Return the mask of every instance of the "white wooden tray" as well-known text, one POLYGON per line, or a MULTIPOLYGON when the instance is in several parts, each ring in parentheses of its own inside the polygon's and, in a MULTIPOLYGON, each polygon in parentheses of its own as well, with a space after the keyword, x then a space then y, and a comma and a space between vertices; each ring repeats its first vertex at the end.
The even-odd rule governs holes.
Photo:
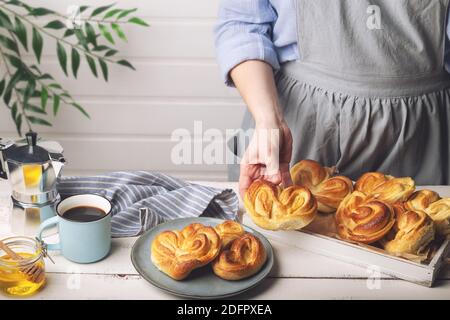
POLYGON ((423 286, 432 287, 440 270, 446 263, 446 259, 450 251, 450 240, 444 241, 429 264, 424 264, 418 263, 373 250, 337 239, 312 233, 307 231, 267 231, 255 225, 248 215, 244 215, 244 223, 260 232, 270 239, 305 250, 323 255, 363 267, 370 268, 390 276, 412 282, 423 286))

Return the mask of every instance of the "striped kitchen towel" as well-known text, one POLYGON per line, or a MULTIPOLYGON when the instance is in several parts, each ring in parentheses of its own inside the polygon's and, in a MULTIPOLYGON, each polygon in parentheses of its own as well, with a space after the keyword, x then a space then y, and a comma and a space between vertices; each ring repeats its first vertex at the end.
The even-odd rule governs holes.
POLYGON ((112 203, 112 237, 123 237, 136 236, 158 224, 176 218, 205 216, 236 220, 239 200, 236 193, 229 189, 225 190, 189 183, 165 174, 142 171, 133 172, 117 172, 87 177, 66 177, 61 179, 58 184, 58 190, 63 198, 73 195, 83 193, 99 194, 109 199, 112 203))

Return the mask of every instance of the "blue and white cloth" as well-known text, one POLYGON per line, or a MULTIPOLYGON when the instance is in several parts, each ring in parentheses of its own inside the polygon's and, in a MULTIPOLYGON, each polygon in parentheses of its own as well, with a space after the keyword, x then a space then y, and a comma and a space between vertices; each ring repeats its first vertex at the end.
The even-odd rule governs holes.
POLYGON ((236 193, 229 189, 225 190, 189 183, 165 174, 142 171, 117 172, 87 177, 68 177, 62 178, 58 185, 58 190, 63 198, 73 195, 83 193, 102 195, 112 202, 112 237, 126 237, 138 235, 156 225, 172 219, 187 217, 197 217, 201 216, 235 220, 237 216, 239 201, 236 193))

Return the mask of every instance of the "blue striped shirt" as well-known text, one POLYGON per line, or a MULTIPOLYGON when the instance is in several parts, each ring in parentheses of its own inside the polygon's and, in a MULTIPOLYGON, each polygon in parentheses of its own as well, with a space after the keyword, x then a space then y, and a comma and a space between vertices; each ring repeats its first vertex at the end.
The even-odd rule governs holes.
MULTIPOLYGON (((218 24, 215 29, 215 40, 218 60, 225 83, 232 85, 229 75, 230 70, 240 63, 249 60, 261 60, 270 64, 274 69, 278 69, 281 63, 299 59, 299 54, 297 44, 297 39, 295 5, 295 0, 221 0, 218 24)), ((450 45, 447 45, 445 64, 448 71, 450 69, 450 45)), ((448 41, 450 37, 450 22, 447 29, 448 41)))

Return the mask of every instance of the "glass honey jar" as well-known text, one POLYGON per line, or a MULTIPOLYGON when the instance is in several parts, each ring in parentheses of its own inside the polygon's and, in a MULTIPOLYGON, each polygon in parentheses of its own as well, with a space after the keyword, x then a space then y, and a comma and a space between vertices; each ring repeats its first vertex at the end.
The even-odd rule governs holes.
POLYGON ((46 278, 44 257, 45 255, 45 249, 40 241, 35 239, 26 237, 11 237, 1 240, 0 246, 0 291, 7 295, 19 297, 29 296, 35 293, 45 285, 46 278))

